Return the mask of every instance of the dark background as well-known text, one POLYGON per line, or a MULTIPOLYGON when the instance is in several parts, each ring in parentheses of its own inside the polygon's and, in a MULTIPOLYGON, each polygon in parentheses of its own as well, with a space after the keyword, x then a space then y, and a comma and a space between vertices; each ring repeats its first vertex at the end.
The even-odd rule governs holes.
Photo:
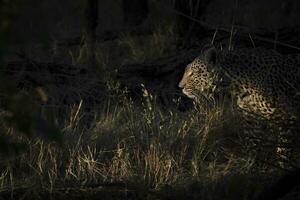
POLYGON ((274 49, 282 54, 300 54, 300 1, 296 0, 63 0, 0 0, 0 62, 1 66, 0 81, 0 199, 48 199, 185 199, 278 199, 291 191, 299 192, 299 176, 298 163, 287 169, 280 167, 272 151, 264 150, 255 158, 244 152, 241 143, 240 118, 229 103, 218 99, 197 105, 183 95, 178 87, 186 65, 199 55, 204 45, 212 43, 219 48, 260 47, 274 49))

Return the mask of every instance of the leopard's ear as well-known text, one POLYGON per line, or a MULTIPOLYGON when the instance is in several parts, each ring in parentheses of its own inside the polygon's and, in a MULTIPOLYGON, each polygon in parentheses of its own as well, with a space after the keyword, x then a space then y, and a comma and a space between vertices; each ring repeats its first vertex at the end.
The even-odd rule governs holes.
POLYGON ((208 45, 204 46, 202 50, 202 54, 203 56, 205 61, 210 64, 215 64, 217 61, 217 52, 216 48, 212 45, 208 45))

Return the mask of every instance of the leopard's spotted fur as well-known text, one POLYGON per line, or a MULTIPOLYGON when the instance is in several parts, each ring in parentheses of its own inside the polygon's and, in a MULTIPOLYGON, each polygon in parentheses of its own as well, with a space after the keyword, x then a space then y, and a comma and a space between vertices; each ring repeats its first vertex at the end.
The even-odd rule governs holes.
POLYGON ((182 79, 179 84, 184 94, 193 99, 197 99, 202 95, 207 96, 211 95, 216 88, 220 90, 226 86, 231 94, 235 97, 237 106, 241 112, 245 120, 245 124, 249 124, 246 132, 252 129, 258 129, 250 126, 254 124, 258 124, 257 121, 263 121, 272 124, 268 127, 276 126, 281 133, 295 134, 298 130, 295 123, 299 115, 300 101, 300 55, 282 55, 275 51, 262 48, 244 49, 240 49, 229 51, 217 51, 214 47, 210 47, 202 52, 200 56, 187 66, 182 79))

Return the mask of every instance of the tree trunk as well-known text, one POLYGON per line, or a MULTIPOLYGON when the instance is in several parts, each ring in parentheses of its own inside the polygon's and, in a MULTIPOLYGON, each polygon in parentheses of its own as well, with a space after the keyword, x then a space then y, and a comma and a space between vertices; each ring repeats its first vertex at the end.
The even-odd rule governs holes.
POLYGON ((129 26, 136 26, 142 24, 147 17, 148 15, 149 10, 148 5, 148 0, 122 0, 122 4, 124 16, 124 19, 125 25, 129 26))
POLYGON ((98 0, 86 0, 85 15, 85 41, 87 56, 87 60, 88 66, 91 70, 95 70, 96 68, 96 59, 95 55, 96 41, 96 30, 98 23, 98 0))
POLYGON ((178 30, 180 35, 187 39, 192 37, 202 35, 200 34, 204 32, 204 27, 199 23, 195 22, 195 20, 200 20, 204 13, 211 0, 175 0, 174 8, 180 13, 177 17, 178 30), (195 19, 193 22, 192 18, 195 19))

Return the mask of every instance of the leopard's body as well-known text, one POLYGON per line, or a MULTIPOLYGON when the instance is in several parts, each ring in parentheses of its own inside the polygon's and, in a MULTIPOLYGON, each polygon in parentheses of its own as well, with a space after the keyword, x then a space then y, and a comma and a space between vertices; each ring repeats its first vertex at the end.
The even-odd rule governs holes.
MULTIPOLYGON (((262 48, 240 49, 229 51, 222 51, 218 52, 213 46, 203 51, 202 54, 187 66, 183 77, 179 84, 184 94, 191 98, 196 99, 203 95, 205 96, 212 95, 215 90, 222 90, 226 85, 227 90, 235 97, 237 106, 248 124, 257 124, 257 121, 267 121, 278 126, 281 131, 283 127, 289 129, 285 132, 295 132, 295 122, 299 116, 300 100, 300 54, 292 55, 282 55, 275 51, 262 48)), ((248 129, 254 129, 254 127, 248 127, 248 129)))

